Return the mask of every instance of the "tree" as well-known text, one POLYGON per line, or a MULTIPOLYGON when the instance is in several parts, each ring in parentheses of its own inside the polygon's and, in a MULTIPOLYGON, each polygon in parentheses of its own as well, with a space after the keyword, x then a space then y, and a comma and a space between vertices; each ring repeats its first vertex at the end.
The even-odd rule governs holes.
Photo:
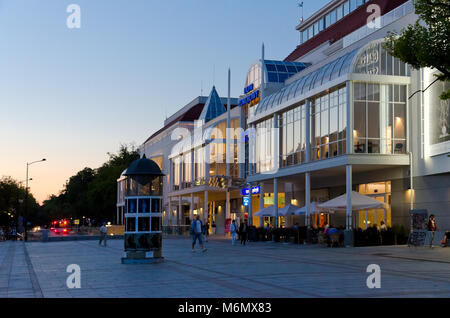
MULTIPOLYGON (((436 69, 442 73, 436 76, 439 81, 450 81, 450 0, 414 0, 415 12, 421 17, 414 25, 410 25, 402 30, 400 34, 394 32, 390 32, 386 40, 384 47, 391 55, 398 58, 416 69, 427 67, 436 69)), ((450 99, 450 90, 441 94, 441 99, 450 99)))
POLYGON ((80 219, 83 216, 89 217, 99 221, 105 219, 110 219, 115 214, 115 210, 117 198, 117 180, 122 172, 135 160, 139 158, 139 154, 134 146, 121 145, 117 154, 108 153, 110 159, 98 169, 85 168, 69 179, 64 188, 58 196, 52 196, 43 203, 43 210, 50 219, 71 217, 80 219))
POLYGON ((35 223, 39 214, 39 206, 34 197, 30 194, 28 194, 28 210, 26 216, 24 206, 25 206, 26 190, 24 187, 15 180, 10 177, 2 177, 0 180, 0 225, 6 226, 12 223, 17 224, 17 217, 20 215, 25 217, 27 221, 35 223))
POLYGON ((89 204, 93 209, 91 215, 98 220, 106 218, 109 219, 116 208, 117 196, 117 180, 121 174, 131 163, 140 158, 139 154, 133 145, 129 150, 127 146, 122 145, 117 155, 109 153, 109 160, 96 170, 95 177, 89 185, 88 194, 88 200, 89 204))

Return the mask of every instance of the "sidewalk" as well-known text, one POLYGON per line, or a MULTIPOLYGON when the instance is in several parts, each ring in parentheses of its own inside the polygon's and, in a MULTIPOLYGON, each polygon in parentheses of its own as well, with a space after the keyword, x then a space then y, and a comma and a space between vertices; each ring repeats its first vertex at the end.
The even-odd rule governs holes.
POLYGON ((27 242, 0 242, 0 297, 179 297, 183 298, 202 297, 224 298, 307 297, 450 297, 450 283, 449 248, 420 249, 403 246, 343 248, 330 248, 313 245, 300 245, 266 242, 250 242, 245 246, 238 244, 232 247, 231 240, 218 236, 210 238, 206 246, 209 250, 203 254, 196 245, 196 253, 191 253, 191 239, 187 237, 163 238, 163 254, 165 261, 159 264, 123 265, 120 261, 123 251, 123 240, 110 240, 107 247, 99 246, 97 241, 27 242), (377 264, 381 267, 382 289, 368 289, 366 283, 368 275, 366 269, 369 264, 377 264), (65 283, 69 275, 66 271, 69 264, 78 264, 81 269, 81 289, 69 289, 65 283))

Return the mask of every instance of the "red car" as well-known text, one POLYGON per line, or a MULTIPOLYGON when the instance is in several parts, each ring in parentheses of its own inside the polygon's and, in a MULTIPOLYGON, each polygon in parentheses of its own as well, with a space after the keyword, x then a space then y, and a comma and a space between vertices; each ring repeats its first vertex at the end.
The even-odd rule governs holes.
POLYGON ((59 221, 53 221, 51 225, 51 231, 56 234, 68 234, 70 233, 72 229, 70 220, 61 220, 59 221))

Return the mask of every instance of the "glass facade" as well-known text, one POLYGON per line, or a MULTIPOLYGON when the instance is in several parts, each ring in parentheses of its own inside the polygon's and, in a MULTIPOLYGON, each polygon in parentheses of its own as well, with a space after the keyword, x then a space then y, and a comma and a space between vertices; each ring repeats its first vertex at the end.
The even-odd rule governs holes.
POLYGON ((354 113, 353 148, 354 153, 406 154, 406 93, 407 89, 406 85, 379 84, 359 83, 354 83, 354 103, 353 101, 354 113))
POLYGON ((280 167, 282 167, 304 163, 306 159, 306 117, 305 105, 303 104, 283 113, 279 117, 280 139, 280 167))
POLYGON ((311 129, 310 133, 311 139, 311 161, 335 157, 346 153, 346 123, 347 91, 346 87, 340 87, 318 97, 311 99, 310 114, 311 129))
POLYGON ((273 149, 273 117, 264 121, 258 123, 255 128, 256 130, 255 155, 255 160, 254 158, 255 166, 255 172, 260 173, 270 171, 273 167, 274 164, 272 147, 273 149))

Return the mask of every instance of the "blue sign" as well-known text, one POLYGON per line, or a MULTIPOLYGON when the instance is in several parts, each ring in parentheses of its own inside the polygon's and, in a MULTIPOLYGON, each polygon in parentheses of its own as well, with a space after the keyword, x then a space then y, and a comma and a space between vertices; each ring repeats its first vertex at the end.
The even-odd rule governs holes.
POLYGON ((254 85, 252 84, 244 88, 244 94, 246 94, 252 91, 253 91, 254 87, 254 85))
POLYGON ((250 202, 249 198, 250 199, 248 196, 244 196, 243 199, 243 205, 245 206, 249 206, 249 200, 250 202))
POLYGON ((260 91, 258 90, 256 90, 256 91, 249 95, 239 101, 239 106, 242 106, 247 104, 258 98, 259 96, 260 91))
MULTIPOLYGON (((260 192, 260 186, 254 186, 256 187, 252 187, 252 195, 255 194, 259 194, 260 192)), ((249 194, 249 188, 244 188, 242 189, 241 190, 241 195, 244 196, 248 196, 249 194)))

